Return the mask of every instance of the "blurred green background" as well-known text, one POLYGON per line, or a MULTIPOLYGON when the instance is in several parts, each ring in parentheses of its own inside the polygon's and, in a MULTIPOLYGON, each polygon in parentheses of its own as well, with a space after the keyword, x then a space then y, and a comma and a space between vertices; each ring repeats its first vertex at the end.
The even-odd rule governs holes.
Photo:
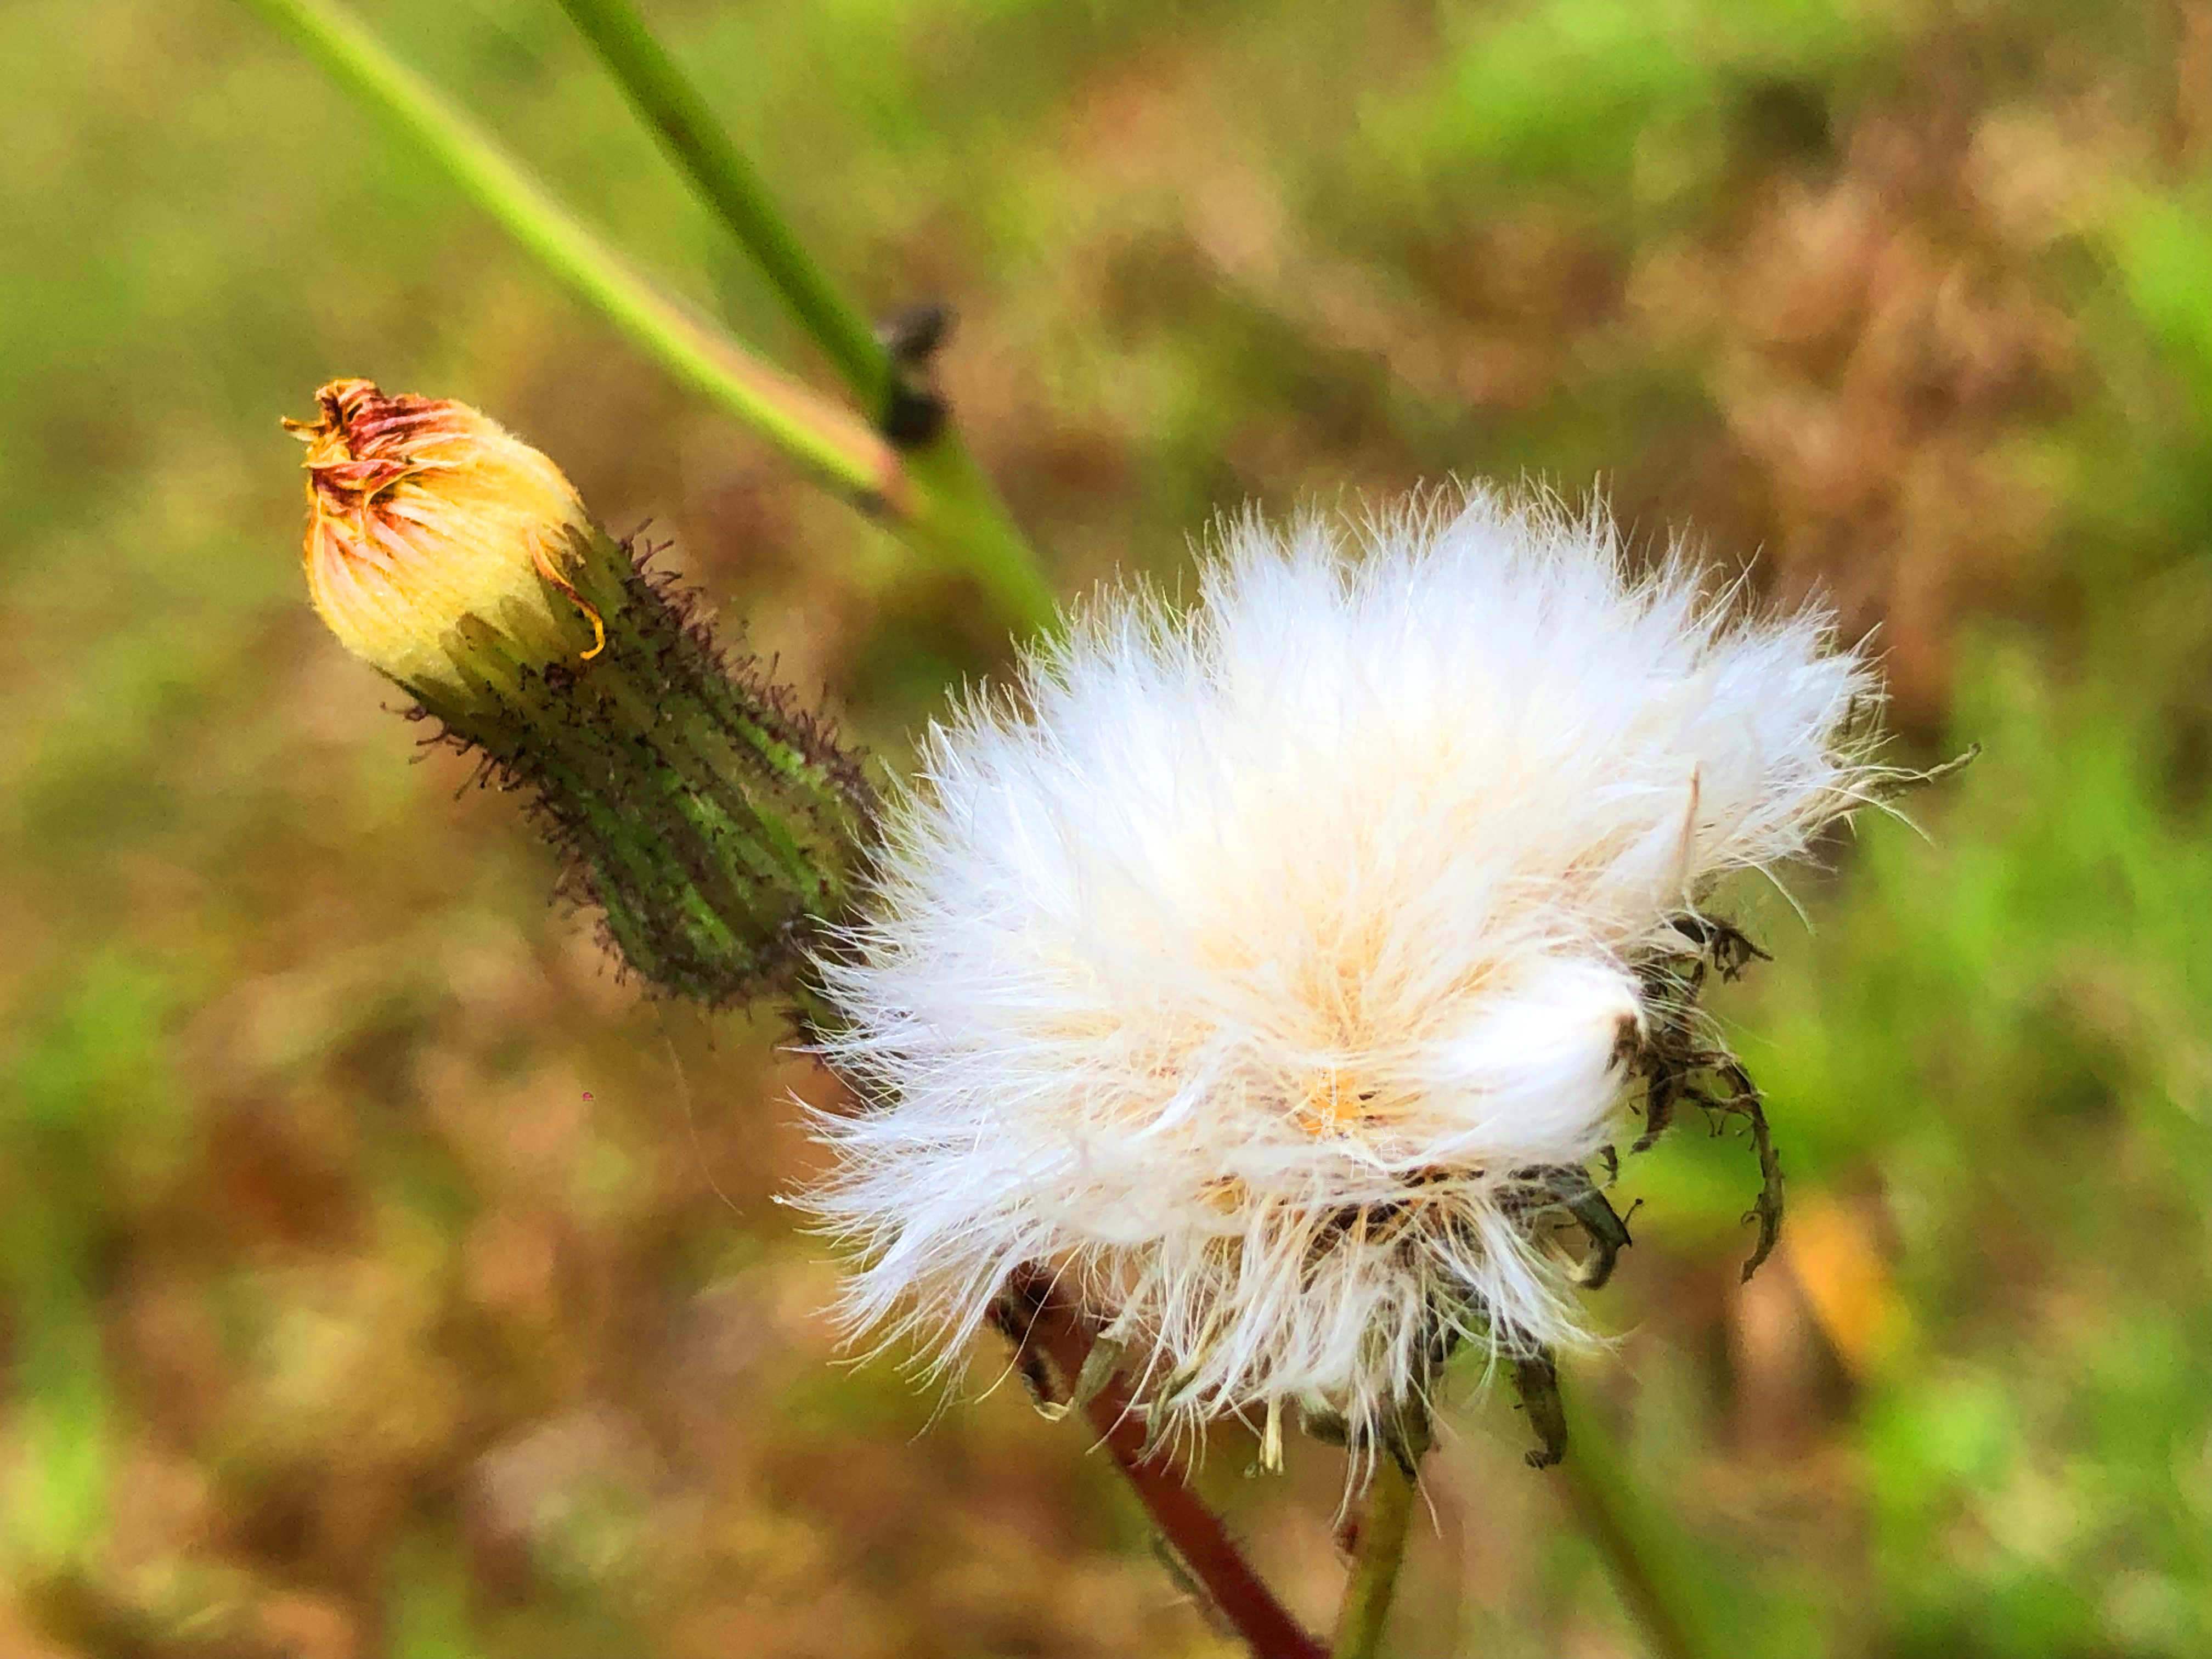
MULTIPOLYGON (((964 428, 1071 592, 1119 570, 1182 578, 1209 516, 1246 501, 1346 503, 1453 473, 1603 486, 1643 534, 1685 524, 1784 597, 1819 587, 1887 653, 1904 760, 1987 753, 1794 881, 1813 931, 1774 899, 1746 902, 1776 961, 1717 1004, 1765 1086, 1794 1185, 1784 1255, 1741 1288, 1750 1154, 1691 1125, 1627 1170, 1638 1243, 1599 1305, 1622 1341, 1585 1374, 1732 1654, 2197 1656, 2212 1651, 2212 24, 2207 5, 2039 0, 1499 0, 1466 7, 1014 0, 650 5, 825 259, 872 311, 947 298, 963 320, 943 368, 964 428)), ((423 1659, 1229 1654, 1154 1560, 1136 1511, 1073 1425, 1039 1422, 1012 1385, 945 1404, 886 1364, 845 1364, 822 1316, 836 1268, 773 1200, 812 1160, 791 1097, 835 1097, 768 1024, 649 1005, 615 981, 514 808, 416 738, 301 603, 298 451, 276 424, 337 374, 477 402, 557 457, 618 532, 650 519, 722 611, 896 765, 905 732, 1006 653, 981 609, 646 365, 240 9, 212 0, 9 0, 0 27, 0 1655, 423 1659)), ((377 0, 364 15, 622 241, 789 363, 823 377, 542 0, 377 0)), ((1632 1656, 1640 1642, 1508 1407, 1467 1380, 1392 1642, 1403 1656, 1632 1656)), ((1334 1453, 1305 1448, 1285 1479, 1243 1480, 1249 1447, 1223 1435, 1206 1479, 1297 1607, 1319 1622, 1334 1598, 1334 1453)))

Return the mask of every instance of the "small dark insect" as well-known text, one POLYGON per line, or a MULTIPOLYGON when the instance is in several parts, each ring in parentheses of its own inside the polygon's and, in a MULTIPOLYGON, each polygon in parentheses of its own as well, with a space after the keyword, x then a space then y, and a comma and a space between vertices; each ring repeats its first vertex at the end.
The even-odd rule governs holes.
POLYGON ((884 437, 896 447, 902 451, 921 448, 934 440, 944 428, 949 412, 942 398, 936 392, 901 381, 892 388, 878 425, 884 437))
POLYGON ((882 322, 876 331, 891 361, 893 380, 878 425, 884 434, 896 448, 911 449, 926 446, 941 433, 950 411, 943 398, 928 381, 933 360, 951 333, 955 314, 944 302, 933 301, 906 307, 882 322))
POLYGON ((956 315, 949 305, 942 301, 926 301, 902 308, 879 323, 875 332, 896 365, 906 369, 923 368, 951 335, 956 315))

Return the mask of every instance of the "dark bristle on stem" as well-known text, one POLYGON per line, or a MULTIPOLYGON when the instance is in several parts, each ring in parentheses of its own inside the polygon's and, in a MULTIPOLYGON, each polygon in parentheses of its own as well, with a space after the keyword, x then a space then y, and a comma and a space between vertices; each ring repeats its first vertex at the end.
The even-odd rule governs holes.
POLYGON ((810 947, 843 914, 857 866, 872 839, 877 799, 857 759, 840 745, 830 724, 772 678, 756 658, 726 658, 689 591, 651 562, 656 549, 637 540, 580 559, 580 599, 605 621, 606 647, 589 659, 537 666, 517 663, 501 696, 458 698, 434 684, 409 685, 421 717, 439 721, 438 740, 479 755, 484 781, 531 794, 533 820, 565 860, 561 891, 596 908, 623 967, 658 991, 720 1007, 770 995, 790 998, 803 1024, 819 1025, 827 1011, 805 975, 810 947))

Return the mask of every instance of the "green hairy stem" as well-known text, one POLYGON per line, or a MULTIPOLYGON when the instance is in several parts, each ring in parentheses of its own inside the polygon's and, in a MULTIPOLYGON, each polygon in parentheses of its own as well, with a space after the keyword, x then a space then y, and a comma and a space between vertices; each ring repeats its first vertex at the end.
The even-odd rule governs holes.
POLYGON ((716 1006, 770 994, 793 995, 811 1018, 823 1012, 804 977, 807 948, 842 912, 870 835, 874 797, 855 763, 838 749, 824 726, 745 661, 732 666, 669 582, 595 530, 577 565, 578 650, 548 663, 517 660, 509 638, 487 626, 453 656, 468 667, 464 678, 407 685, 446 738, 480 752, 490 778, 532 793, 541 829, 570 861, 572 894, 597 905, 625 966, 657 988, 716 1006), (586 605, 605 629, 605 647, 586 656, 594 635, 580 620, 586 605))

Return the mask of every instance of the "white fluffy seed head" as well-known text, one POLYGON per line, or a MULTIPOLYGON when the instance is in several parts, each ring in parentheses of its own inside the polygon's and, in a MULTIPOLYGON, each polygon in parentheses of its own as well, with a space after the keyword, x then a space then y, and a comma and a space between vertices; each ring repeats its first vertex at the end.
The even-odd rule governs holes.
POLYGON ((1577 1336, 1565 1271, 1545 1247, 1534 1175, 1592 1159, 1613 1138, 1624 1087, 1659 1009, 1639 968, 1691 949, 1681 930, 1725 872, 1785 860, 1863 799, 1875 678, 1819 613, 1757 617, 1710 597, 1680 554, 1636 576, 1606 515, 1480 490, 1413 503, 1356 528, 1310 516, 1282 533, 1249 518, 1231 527, 1187 616, 1147 592, 1104 599, 1026 663, 1014 696, 978 696, 927 741, 919 781, 889 815, 877 884, 825 981, 850 1024, 827 1047, 864 1108, 822 1123, 836 1164, 811 1204, 861 1259, 845 1304, 852 1322, 951 1355, 1018 1269, 1041 1268, 1128 1348, 1141 1396, 1174 1427, 1291 1401, 1369 1429, 1425 1384, 1434 1354, 1462 1338, 1516 1353, 1577 1336))

